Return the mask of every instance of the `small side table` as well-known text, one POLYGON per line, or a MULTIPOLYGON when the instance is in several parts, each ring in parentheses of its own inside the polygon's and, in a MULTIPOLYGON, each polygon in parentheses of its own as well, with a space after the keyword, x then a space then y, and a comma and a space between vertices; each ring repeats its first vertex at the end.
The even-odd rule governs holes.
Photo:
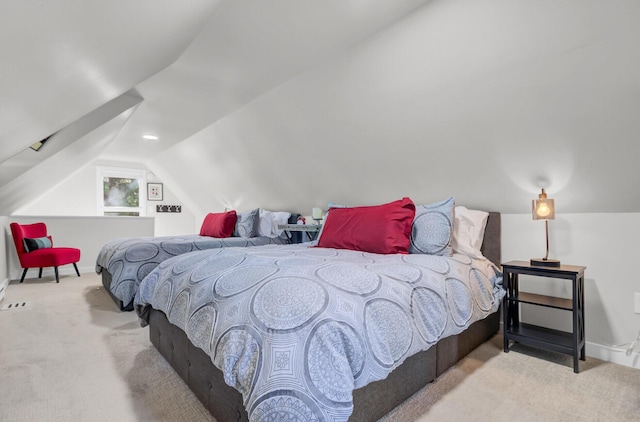
POLYGON ((315 240, 323 225, 317 224, 310 224, 306 225, 300 224, 279 224, 277 229, 284 230, 290 232, 295 231, 302 232, 306 233, 308 240, 315 240))
POLYGON ((571 355, 574 361, 574 372, 578 374, 579 370, 578 360, 585 360, 585 320, 584 297, 584 266, 562 265, 558 267, 547 267, 533 266, 527 261, 512 261, 502 264, 504 285, 506 294, 503 300, 504 336, 504 352, 509 352, 509 340, 541 348, 571 355), (573 329, 570 333, 525 323, 520 320, 520 310, 518 306, 522 303, 570 311, 572 315, 573 329), (523 292, 519 291, 519 278, 520 274, 525 275, 572 280, 572 299, 568 299, 523 292))

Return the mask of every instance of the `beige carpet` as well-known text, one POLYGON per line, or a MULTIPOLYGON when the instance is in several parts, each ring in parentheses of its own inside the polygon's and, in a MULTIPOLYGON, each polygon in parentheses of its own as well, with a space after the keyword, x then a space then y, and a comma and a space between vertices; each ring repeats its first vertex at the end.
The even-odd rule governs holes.
MULTIPOLYGON (((12 282, 1 305, 27 301, 27 307, 0 311, 0 421, 209 421, 213 419, 148 341, 148 331, 139 327, 135 313, 120 313, 94 274, 83 274, 81 278, 65 275, 57 285, 51 278, 26 280, 22 285, 12 282)), ((383 421, 640 421, 640 371, 588 358, 581 365, 581 374, 573 374, 570 358, 515 345, 510 353, 501 353, 501 336, 496 336, 434 382, 426 387, 386 417, 383 421)))

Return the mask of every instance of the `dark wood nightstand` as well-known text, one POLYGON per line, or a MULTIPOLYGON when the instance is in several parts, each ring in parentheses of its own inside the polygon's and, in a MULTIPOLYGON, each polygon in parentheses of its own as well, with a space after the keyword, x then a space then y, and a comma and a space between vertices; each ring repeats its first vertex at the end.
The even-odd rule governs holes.
POLYGON ((509 352, 509 340, 533 346, 571 355, 574 361, 574 372, 579 373, 579 359, 585 361, 585 321, 584 298, 584 266, 562 265, 558 267, 545 267, 533 266, 527 261, 511 261, 502 264, 504 284, 506 294, 503 300, 504 336, 504 351, 509 352), (573 328, 571 333, 525 323, 520 321, 520 303, 522 303, 570 311, 572 315, 573 328), (525 275, 572 280, 572 299, 566 299, 524 292, 519 291, 519 278, 520 274, 525 275))
POLYGON ((306 233, 308 240, 315 240, 319 233, 322 227, 322 224, 311 224, 307 225, 297 224, 279 224, 278 229, 287 231, 291 232, 294 231, 302 232, 306 233))

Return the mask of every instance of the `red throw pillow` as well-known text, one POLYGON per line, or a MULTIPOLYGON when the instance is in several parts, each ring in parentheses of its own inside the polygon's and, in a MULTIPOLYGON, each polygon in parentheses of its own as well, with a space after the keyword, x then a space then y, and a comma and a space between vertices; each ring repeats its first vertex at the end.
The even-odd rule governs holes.
POLYGON ((384 205, 346 208, 332 208, 322 229, 321 236, 318 242, 318 247, 322 247, 355 250, 383 254, 389 254, 396 253, 407 254, 410 244, 411 229, 415 213, 415 206, 411 198, 404 198, 384 205))
POLYGON ((219 238, 226 238, 231 236, 234 232, 237 216, 235 209, 224 213, 209 213, 205 218, 201 227, 200 234, 202 236, 207 236, 219 238))

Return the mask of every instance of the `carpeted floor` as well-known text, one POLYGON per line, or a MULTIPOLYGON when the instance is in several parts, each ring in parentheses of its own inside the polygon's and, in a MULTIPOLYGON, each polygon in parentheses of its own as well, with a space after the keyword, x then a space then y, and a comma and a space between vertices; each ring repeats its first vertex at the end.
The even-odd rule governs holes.
MULTIPOLYGON (((25 307, 0 311, 0 421, 210 421, 214 420, 149 342, 147 330, 139 327, 135 313, 119 312, 94 273, 62 277, 58 285, 50 278, 26 280, 24 284, 10 283, 3 305, 27 302, 25 307)), ((581 374, 573 374, 570 357, 514 345, 510 353, 501 352, 501 336, 497 335, 437 380, 423 389, 382 420, 391 421, 640 421, 640 371, 590 358, 581 363, 581 374)))

